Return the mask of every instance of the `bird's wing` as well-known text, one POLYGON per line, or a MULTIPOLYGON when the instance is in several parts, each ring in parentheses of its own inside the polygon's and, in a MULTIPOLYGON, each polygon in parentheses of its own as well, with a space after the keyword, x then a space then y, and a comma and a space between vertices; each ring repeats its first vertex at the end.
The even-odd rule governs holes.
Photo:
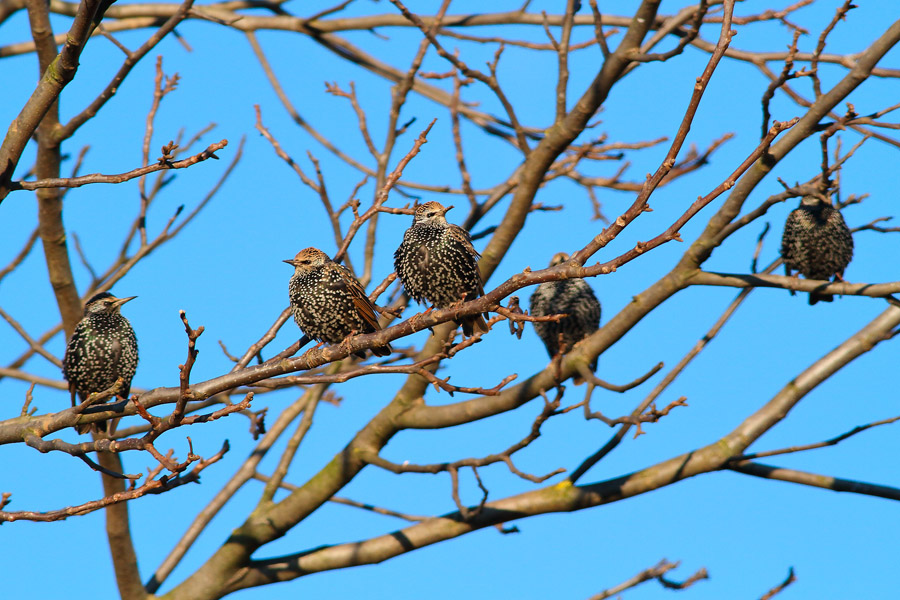
POLYGON ((846 247, 849 247, 851 256, 854 245, 852 234, 843 217, 839 211, 836 211, 837 215, 836 221, 838 221, 838 235, 840 236, 841 240, 846 247))
POLYGON ((449 230, 451 235, 462 243, 471 254, 477 259, 482 255, 478 252, 474 247, 470 233, 463 228, 457 225, 451 225, 449 230))
POLYGON ((379 325, 374 305, 369 299, 364 289, 356 278, 346 269, 339 265, 341 274, 340 283, 349 295, 353 304, 359 315, 367 325, 371 326, 373 331, 377 331, 381 329, 379 325))
MULTIPOLYGON (((478 268, 477 263, 475 266, 476 277, 477 275, 476 287, 477 297, 483 296, 485 294, 483 281, 478 268)), ((469 300, 469 298, 466 299, 469 300)))
POLYGON ((795 252, 799 236, 802 235, 802 226, 800 213, 801 209, 798 208, 793 210, 789 215, 785 223, 781 245, 781 254, 786 263, 788 263, 796 259, 795 252))
MULTIPOLYGON (((474 267, 477 278, 476 285, 476 297, 484 295, 484 290, 483 281, 477 265, 478 260, 481 256, 479 252, 475 249, 469 232, 457 225, 452 225, 449 230, 451 235, 457 240, 461 242, 466 250, 474 259, 476 263, 474 267)), ((471 300, 475 298, 465 298, 471 300)))
POLYGON ((585 302, 590 321, 595 327, 599 328, 600 320, 601 322, 602 310, 601 305, 594 292, 586 282, 584 282, 587 289, 587 293, 588 297, 585 302))

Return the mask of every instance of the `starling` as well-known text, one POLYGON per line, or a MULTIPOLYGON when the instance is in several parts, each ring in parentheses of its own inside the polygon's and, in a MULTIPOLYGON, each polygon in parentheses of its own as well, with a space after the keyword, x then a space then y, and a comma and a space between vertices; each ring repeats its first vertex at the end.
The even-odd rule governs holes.
MULTIPOLYGON (((571 350, 576 343, 593 333, 599 328, 601 313, 601 306, 590 286, 581 278, 540 283, 532 295, 530 301, 530 311, 533 316, 545 316, 553 314, 566 314, 567 316, 558 321, 534 322, 535 330, 544 343, 551 358, 571 350)), ((549 266, 553 267, 569 260, 569 255, 562 252, 554 256, 549 266)), ((590 365, 591 371, 595 371, 597 366, 596 357, 590 365)), ((577 376, 572 379, 575 384, 581 384, 582 378, 577 376)))
MULTIPOLYGON (((121 306, 136 297, 117 298, 105 291, 94 296, 85 304, 84 317, 76 326, 73 334, 68 343, 63 360, 63 376, 68 382, 73 407, 75 394, 84 402, 90 394, 103 391, 109 388, 121 377, 125 383, 121 395, 123 399, 128 399, 131 384, 138 362, 138 350, 136 336, 130 323, 120 312, 121 306)), ((106 421, 94 424, 94 431, 106 431, 106 421)), ((78 433, 84 433, 90 429, 90 425, 75 426, 78 433)))
MULTIPOLYGON (((336 263, 320 250, 312 247, 300 251, 294 259, 282 261, 296 267, 289 284, 289 299, 295 321, 302 331, 311 338, 337 345, 353 333, 372 333, 380 330, 374 305, 369 299, 360 283, 346 268, 336 263)), ((372 348, 375 356, 389 356, 393 351, 389 344, 372 348)), ((365 351, 353 353, 361 358, 365 358, 365 351)))
MULTIPOLYGON (((472 300, 484 294, 483 284, 477 265, 479 254, 474 248, 469 233, 464 229, 446 221, 445 215, 453 206, 445 208, 437 202, 430 201, 416 207, 412 226, 405 232, 403 241, 394 254, 395 271, 410 297, 420 303, 427 301, 439 308, 445 308, 464 300, 472 300)), ((487 332, 486 313, 459 317, 456 323, 461 325, 465 336, 472 336, 475 330, 487 332)))
MULTIPOLYGON (((817 196, 809 195, 802 198, 800 206, 790 213, 786 222, 782 239, 781 251, 787 275, 790 276, 792 270, 798 270, 806 279, 821 280, 831 280, 832 276, 842 280, 843 272, 848 265, 853 255, 853 242, 851 233, 840 212, 831 206, 830 200, 817 196)), ((833 295, 809 292, 809 304, 813 305, 820 301, 829 302, 833 301, 833 295)))

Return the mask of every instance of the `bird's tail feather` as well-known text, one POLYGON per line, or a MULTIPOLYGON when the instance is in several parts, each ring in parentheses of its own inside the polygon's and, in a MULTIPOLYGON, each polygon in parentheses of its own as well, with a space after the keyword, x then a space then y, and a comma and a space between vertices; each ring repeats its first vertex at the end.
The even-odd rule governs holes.
POLYGON ((457 323, 462 326, 464 337, 470 337, 474 334, 476 330, 481 333, 488 333, 488 327, 485 319, 486 315, 478 314, 476 315, 462 318, 457 323))

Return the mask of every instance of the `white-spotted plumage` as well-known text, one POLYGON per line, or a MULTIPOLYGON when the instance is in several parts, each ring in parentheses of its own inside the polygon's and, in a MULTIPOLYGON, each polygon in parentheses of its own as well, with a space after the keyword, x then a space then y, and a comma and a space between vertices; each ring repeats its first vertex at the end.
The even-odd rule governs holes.
MULTIPOLYGON (((100 392, 110 388, 119 377, 124 380, 123 398, 127 398, 139 359, 136 336, 130 323, 120 312, 121 306, 135 297, 119 299, 108 293, 94 295, 85 305, 84 317, 76 326, 73 334, 67 345, 63 361, 63 376, 68 382, 73 401, 76 392, 83 402, 92 393, 100 392)), ((98 422, 95 429, 106 431, 106 422, 98 422)), ((90 426, 79 426, 78 431, 84 433, 90 426)))
MULTIPOLYGON (((324 252, 311 247, 300 251, 293 259, 283 261, 295 267, 295 272, 289 283, 289 299, 295 322, 306 335, 313 339, 333 344, 339 343, 352 333, 372 333, 380 330, 374 305, 369 299, 358 280, 344 267, 334 262, 324 252)), ((389 356, 393 350, 389 344, 372 348, 372 352, 378 356, 389 356)), ((365 357, 365 352, 356 352, 356 356, 365 357)))
MULTIPOLYGON (((596 331, 599 327, 601 316, 601 306, 592 289, 583 279, 569 279, 540 283, 532 295, 530 301, 530 313, 534 316, 546 316, 556 314, 568 315, 558 321, 534 322, 535 331, 544 343, 551 358, 562 352, 570 352, 575 344, 596 331)), ((550 267, 563 263, 570 258, 567 253, 558 253, 551 259, 550 267)), ((591 371, 596 371, 597 359, 594 359, 590 366, 591 371)), ((581 377, 576 377, 573 382, 580 383, 581 377)))
MULTIPOLYGON (((465 229, 447 222, 445 215, 452 207, 445 208, 437 202, 429 201, 416 207, 412 226, 405 232, 403 240, 394 255, 395 271, 410 297, 420 303, 427 301, 439 308, 445 308, 464 300, 472 300, 484 294, 483 284, 477 264, 479 256, 472 243, 471 236, 465 229)), ((488 331, 485 313, 462 317, 456 322, 463 327, 463 335, 470 336, 476 331, 484 332, 488 331)))
MULTIPOLYGON (((784 227, 781 252, 788 275, 794 270, 799 271, 806 279, 829 280, 836 276, 841 278, 853 255, 854 244, 851 233, 840 212, 831 206, 830 202, 822 197, 810 195, 802 198, 800 206, 790 213, 784 227)), ((819 301, 832 302, 833 295, 810 292, 808 304, 812 305, 819 301)))

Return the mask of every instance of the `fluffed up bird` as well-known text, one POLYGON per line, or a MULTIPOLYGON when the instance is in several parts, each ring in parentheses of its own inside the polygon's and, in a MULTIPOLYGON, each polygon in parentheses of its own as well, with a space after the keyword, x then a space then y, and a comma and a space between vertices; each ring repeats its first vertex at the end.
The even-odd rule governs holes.
MULTIPOLYGON (((416 207, 412 226, 405 233, 401 244, 394 254, 394 264, 397 275, 410 297, 420 303, 429 302, 438 308, 445 308, 464 300, 472 300, 484 294, 483 284, 477 265, 479 254, 473 246, 470 234, 463 228, 447 222, 445 215, 452 207, 444 207, 436 201, 430 201, 416 207)), ((475 331, 488 332, 485 313, 460 317, 456 322, 461 325, 465 336, 472 336, 475 331)))
MULTIPOLYGON (((558 354, 570 351, 576 343, 595 332, 599 327, 601 316, 601 306, 592 289, 582 278, 540 283, 532 295, 530 301, 530 311, 532 316, 545 316, 555 314, 566 314, 567 316, 557 321, 534 322, 535 330, 544 343, 551 359, 558 354)), ((550 263, 550 267, 556 266, 568 260, 570 255, 563 252, 554 255, 550 263)), ((590 365, 591 371, 595 371, 597 366, 596 357, 590 365)), ((576 376, 572 380, 576 385, 582 382, 583 378, 576 376)))
MULTIPOLYGON (((135 333, 130 323, 120 312, 121 306, 136 297, 118 298, 109 293, 105 292, 94 296, 86 303, 83 318, 76 326, 73 334, 67 345, 63 361, 63 376, 68 382, 73 406, 75 406, 75 393, 84 402, 90 394, 103 391, 109 388, 121 377, 125 383, 120 397, 127 399, 138 362, 138 348, 135 333)), ((94 431, 107 431, 106 421, 94 424, 94 431)), ((80 434, 90 430, 91 425, 80 425, 75 428, 80 434)))
MULTIPOLYGON (((819 196, 809 195, 803 197, 799 206, 789 214, 783 232, 781 251, 786 273, 790 277, 792 269, 798 271, 807 279, 820 280, 842 279, 843 273, 853 256, 853 241, 851 233, 840 212, 832 206, 829 200, 819 196)), ((809 292, 809 304, 814 305, 817 301, 829 302, 833 301, 833 295, 809 292)))
MULTIPOLYGON (((282 261, 295 267, 295 271, 289 282, 289 298, 294 319, 301 330, 310 338, 337 345, 353 333, 372 333, 381 330, 373 304, 369 299, 359 281, 344 267, 334 262, 323 252, 313 247, 299 251, 294 259, 282 261)), ((371 348, 375 356, 389 356, 393 351, 389 344, 371 348)), ((356 351, 354 355, 365 359, 365 351, 356 351)))

